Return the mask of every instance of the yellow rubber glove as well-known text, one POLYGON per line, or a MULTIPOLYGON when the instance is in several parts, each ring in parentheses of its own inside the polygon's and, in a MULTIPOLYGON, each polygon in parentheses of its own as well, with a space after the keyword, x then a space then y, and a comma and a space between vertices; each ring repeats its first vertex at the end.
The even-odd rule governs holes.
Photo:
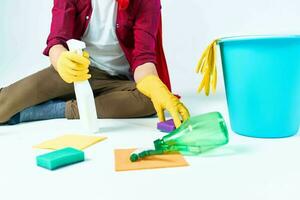
POLYGON ((206 49, 202 55, 201 59, 199 61, 196 69, 196 73, 200 73, 203 74, 203 78, 201 83, 198 89, 198 92, 200 92, 204 89, 205 90, 205 94, 208 96, 210 92, 211 87, 214 93, 216 91, 217 79, 216 57, 216 47, 218 40, 214 40, 206 49))
POLYGON ((137 89, 142 93, 151 99, 160 121, 165 121, 164 109, 165 110, 166 109, 171 115, 177 128, 181 125, 181 120, 185 121, 190 117, 189 112, 187 108, 181 103, 177 97, 172 94, 166 86, 158 77, 153 75, 149 75, 144 78, 137 83, 137 89))
POLYGON ((85 51, 83 52, 83 56, 76 54, 78 53, 67 51, 65 51, 61 53, 57 62, 57 70, 62 79, 66 82, 69 83, 88 80, 91 76, 89 73, 88 75, 90 62, 89 59, 89 54, 85 51))

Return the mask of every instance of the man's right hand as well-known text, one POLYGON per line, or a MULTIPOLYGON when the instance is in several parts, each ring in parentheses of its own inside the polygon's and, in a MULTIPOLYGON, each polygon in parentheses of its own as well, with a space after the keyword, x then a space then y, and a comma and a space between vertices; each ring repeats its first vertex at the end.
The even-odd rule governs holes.
POLYGON ((57 61, 57 65, 56 67, 57 71, 63 80, 68 83, 72 83, 75 82, 88 80, 91 76, 89 73, 88 75, 90 62, 89 59, 89 54, 85 51, 83 52, 83 56, 76 54, 78 53, 67 51, 63 51, 59 56, 57 61))

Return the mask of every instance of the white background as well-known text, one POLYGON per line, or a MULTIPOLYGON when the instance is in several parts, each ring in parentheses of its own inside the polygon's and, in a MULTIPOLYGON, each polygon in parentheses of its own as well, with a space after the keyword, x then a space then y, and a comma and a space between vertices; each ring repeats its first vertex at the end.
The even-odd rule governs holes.
MULTIPOLYGON (((32 199, 85 199, 89 200, 100 199, 165 199, 248 200, 299 200, 300 172, 299 152, 300 148, 299 136, 275 140, 256 139, 239 136, 230 131, 230 143, 215 154, 198 157, 187 157, 191 167, 171 169, 152 170, 118 173, 114 172, 113 148, 128 148, 147 145, 162 135, 155 130, 156 118, 148 119, 122 120, 100 120, 101 130, 110 139, 86 150, 88 161, 52 172, 36 167, 34 160, 36 155, 45 152, 31 149, 32 145, 65 133, 77 131, 78 121, 56 120, 23 124, 12 127, 0 127, 0 199, 7 200, 32 199)), ((183 95, 183 100, 190 109, 192 115, 217 110, 223 114, 227 122, 229 122, 223 85, 221 80, 217 95, 207 98, 202 95, 196 95, 196 89, 201 78, 193 72, 203 49, 213 38, 236 35, 300 33, 299 0, 254 0, 250 1, 234 0, 208 0, 162 0, 164 24, 164 45, 174 90, 183 95)), ((41 55, 49 30, 52 1, 28 0, 24 1, 10 0, 1 0, 0 10, 0 86, 6 85, 49 65, 48 57, 41 55)))

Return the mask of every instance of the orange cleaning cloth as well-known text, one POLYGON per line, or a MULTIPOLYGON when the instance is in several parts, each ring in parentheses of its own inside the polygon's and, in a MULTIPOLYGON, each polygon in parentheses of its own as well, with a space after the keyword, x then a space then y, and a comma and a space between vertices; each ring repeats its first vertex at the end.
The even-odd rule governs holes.
POLYGON ((118 171, 123 171, 138 170, 149 169, 164 168, 177 167, 190 166, 182 155, 178 153, 174 154, 169 154, 150 156, 144 159, 135 162, 131 162, 130 160, 130 156, 132 152, 136 150, 137 149, 116 149, 115 152, 115 170, 118 171))

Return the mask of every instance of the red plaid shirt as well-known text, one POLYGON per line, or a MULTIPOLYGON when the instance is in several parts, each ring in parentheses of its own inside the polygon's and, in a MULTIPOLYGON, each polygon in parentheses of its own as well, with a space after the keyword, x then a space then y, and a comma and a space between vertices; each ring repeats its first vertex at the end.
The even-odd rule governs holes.
MULTIPOLYGON (((171 91, 170 81, 162 43, 162 32, 161 9, 160 0, 130 0, 127 8, 126 9, 119 7, 117 15, 116 32, 120 45, 130 65, 132 73, 137 67, 148 62, 154 63, 161 79, 168 87, 171 91)), ((64 45, 67 49, 66 41, 70 39, 81 39, 90 21, 92 10, 91 0, 54 0, 54 5, 52 11, 52 17, 51 30, 47 40, 47 46, 43 53, 48 56, 50 48, 55 45, 60 44, 64 45)))

